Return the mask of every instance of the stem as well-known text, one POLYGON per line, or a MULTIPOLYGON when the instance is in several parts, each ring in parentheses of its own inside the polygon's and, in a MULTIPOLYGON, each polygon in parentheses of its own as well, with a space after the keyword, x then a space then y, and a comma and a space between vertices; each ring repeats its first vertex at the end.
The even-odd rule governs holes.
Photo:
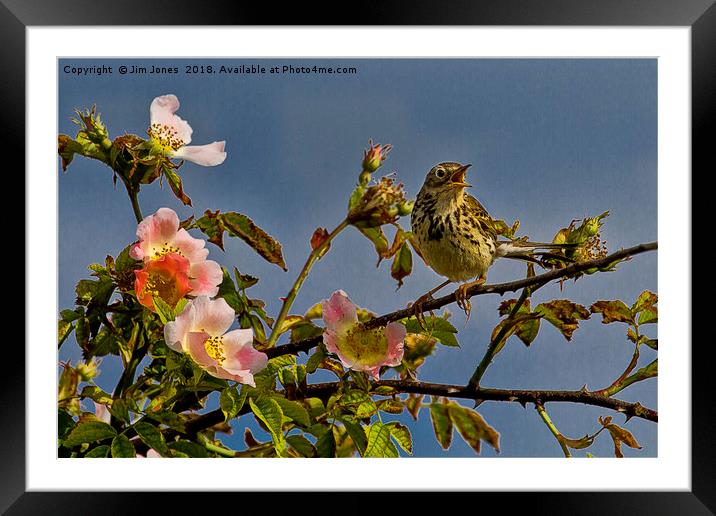
POLYGON ((138 189, 131 188, 127 185, 128 192, 131 202, 133 210, 137 223, 141 223, 144 218, 141 211, 138 201, 138 189))
POLYGON ((279 331, 288 314, 291 307, 299 291, 315 262, 321 258, 333 239, 349 225, 348 219, 344 219, 326 238, 323 243, 312 251, 284 301, 279 314, 273 327, 272 332, 265 347, 270 348, 274 346, 279 336, 279 331))
POLYGON ((596 391, 598 394, 606 396, 610 396, 621 390, 634 381, 631 381, 628 385, 624 385, 625 381, 629 375, 637 365, 640 353, 640 337, 637 326, 636 331, 636 339, 635 350, 629 363, 624 371, 609 387, 596 391))
POLYGON ((564 437, 562 435, 551 420, 549 416, 541 403, 536 403, 535 406, 539 414, 545 423, 560 445, 564 454, 566 458, 570 458, 571 454, 568 447, 564 441, 564 437))
MULTIPOLYGON (((501 329, 496 336, 490 343, 486 352, 481 361, 468 382, 468 386, 474 388, 478 388, 480 380, 496 355, 502 348, 503 341, 506 337, 508 332, 512 329, 512 325, 505 324, 501 329)), ((508 321, 513 318, 532 292, 532 288, 525 286, 520 297, 509 314, 508 321)))
POLYGON ((228 449, 216 445, 212 443, 205 437, 201 439, 204 446, 207 450, 211 451, 224 456, 233 458, 236 457, 236 451, 228 449))

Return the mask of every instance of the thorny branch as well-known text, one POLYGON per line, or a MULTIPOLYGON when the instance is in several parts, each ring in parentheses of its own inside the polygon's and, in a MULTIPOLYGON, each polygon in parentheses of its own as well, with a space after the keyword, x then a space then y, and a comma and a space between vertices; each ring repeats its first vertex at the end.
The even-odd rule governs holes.
MULTIPOLYGON (((577 273, 593 268, 603 267, 617 261, 622 260, 641 253, 656 250, 658 246, 657 242, 651 242, 620 250, 602 258, 573 264, 561 269, 553 270, 543 274, 506 283, 473 286, 467 290, 468 298, 475 296, 489 294, 502 294, 519 290, 529 286, 533 290, 551 281, 571 276, 577 273)), ((322 335, 268 349, 264 351, 270 358, 288 354, 297 354, 301 352, 307 352, 322 342, 322 335)), ((387 325, 388 323, 409 317, 414 314, 412 308, 407 308, 383 315, 366 322, 364 327, 371 328, 387 325)), ((455 301, 455 293, 444 296, 424 303, 422 307, 424 312, 438 309, 455 301)))

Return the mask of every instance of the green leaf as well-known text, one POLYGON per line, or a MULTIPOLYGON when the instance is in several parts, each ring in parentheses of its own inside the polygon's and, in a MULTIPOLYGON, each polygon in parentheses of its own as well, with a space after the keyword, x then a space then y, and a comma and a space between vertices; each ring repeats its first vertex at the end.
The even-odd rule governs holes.
POLYGON ((185 205, 191 206, 192 204, 191 200, 184 192, 181 178, 179 177, 171 166, 163 166, 162 171, 170 187, 177 198, 185 205))
POLYGON ((116 430, 106 423, 98 421, 88 421, 83 423, 79 423, 70 433, 65 440, 63 444, 67 447, 73 447, 85 443, 89 443, 106 439, 117 435, 116 430))
POLYGON ((178 440, 180 441, 175 441, 168 444, 168 447, 172 450, 178 451, 190 457, 204 458, 208 458, 209 455, 205 447, 190 441, 184 440, 178 440))
POLYGON ((283 415, 288 417, 296 423, 304 427, 310 426, 310 418, 307 410, 299 403, 295 401, 292 401, 280 396, 277 396, 273 398, 278 403, 283 413, 283 415))
POLYGON ((364 427, 359 423, 344 417, 338 419, 344 426, 348 434, 362 457, 364 455, 367 444, 367 436, 364 427))
POLYGON ((281 454, 281 451, 285 450, 286 445, 282 430, 283 416, 282 410, 278 402, 274 399, 262 396, 255 400, 249 397, 249 402, 252 410, 256 417, 265 424, 272 436, 277 453, 281 454))
POLYGON ((448 404, 440 403, 434 401, 430 406, 431 418, 436 438, 443 449, 448 449, 452 443, 453 425, 448 409, 448 404))
POLYGON ((367 374, 361 371, 355 371, 351 370, 349 373, 355 384, 359 389, 368 392, 371 388, 371 384, 368 378, 367 374))
POLYGON ((601 300, 591 305, 590 309, 592 313, 602 313, 602 324, 608 324, 614 322, 624 322, 630 324, 634 324, 634 319, 631 310, 622 301, 618 300, 609 301, 601 300))
POLYGON ((389 399, 385 399, 377 402, 377 408, 381 411, 392 414, 401 414, 405 408, 403 403, 398 400, 389 399))
POLYGON ((75 425, 75 422, 71 416, 64 410, 58 408, 58 439, 64 439, 65 437, 75 425))
POLYGON ((135 424, 134 428, 142 441, 149 447, 155 450, 164 457, 172 457, 171 453, 161 432, 153 425, 147 422, 141 421, 135 424))
POLYGON ((110 447, 107 445, 101 445, 95 448, 94 448, 88 452, 83 456, 86 458, 105 458, 109 455, 110 447))
POLYGON ((335 437, 333 433, 333 429, 332 426, 327 428, 325 432, 321 434, 317 441, 316 446, 318 457, 326 458, 330 458, 335 457, 336 448, 336 444, 335 437))
POLYGON ((638 313, 645 310, 651 310, 657 304, 658 300, 658 295, 648 290, 644 290, 639 296, 635 302, 632 306, 630 310, 634 316, 638 313))
POLYGON ((224 224, 227 231, 231 236, 239 237, 259 254, 263 258, 270 263, 277 265, 285 271, 288 270, 284 261, 281 244, 262 229, 255 225, 253 221, 244 215, 234 212, 224 213, 224 224))
POLYGON ((655 306, 644 310, 640 312, 638 322, 640 325, 645 324, 652 324, 658 322, 658 308, 655 306))
POLYGON ((58 349, 60 349, 62 345, 71 333, 74 327, 71 323, 60 319, 58 322, 58 349))
POLYGON ((368 435, 368 441, 364 455, 364 457, 394 458, 399 456, 397 449, 390 439, 391 431, 389 427, 377 422, 369 426, 368 435))
POLYGON ((125 436, 125 435, 121 434, 116 436, 113 440, 111 444, 111 453, 113 458, 136 458, 136 452, 134 447, 130 440, 125 436))
POLYGON ((241 314, 246 311, 246 307, 240 296, 228 271, 225 267, 222 267, 223 278, 218 290, 217 297, 223 298, 227 303, 237 314, 241 314))
POLYGON ((578 327, 578 321, 589 319, 591 314, 587 308, 581 305, 577 304, 565 299, 561 300, 554 300, 547 303, 543 303, 534 308, 534 312, 541 315, 561 332, 566 340, 570 341, 574 332, 578 327))
POLYGON ((121 421, 128 423, 130 419, 129 414, 128 407, 126 401, 120 398, 113 401, 108 407, 108 409, 112 416, 121 421))
POLYGON ((315 457, 317 452, 314 447, 308 439, 301 435, 292 435, 286 437, 286 440, 289 446, 290 446, 303 457, 315 457))
POLYGON ((408 427, 397 422, 392 422, 385 425, 389 428, 392 437, 405 452, 412 455, 413 446, 411 434, 408 427))
POLYGON ((253 286, 258 283, 259 279, 250 275, 246 274, 241 274, 239 270, 235 266, 233 269, 235 278, 237 283, 237 290, 244 290, 253 286))
POLYGON ((644 344, 655 350, 658 350, 658 339, 647 339, 643 341, 644 344))
POLYGON ((274 331, 279 332, 276 334, 280 335, 290 330, 294 327, 300 324, 308 322, 303 316, 295 315, 288 315, 284 320, 279 327, 275 328, 274 331))
POLYGON ((319 336, 323 334, 323 328, 308 320, 306 320, 295 325, 291 328, 290 341, 295 342, 302 340, 319 336))
POLYGON ((309 413, 312 419, 316 419, 325 413, 326 409, 324 404, 322 400, 318 398, 313 397, 309 398, 306 398, 302 401, 307 405, 309 413))
POLYGON ((380 260, 384 254, 388 251, 389 247, 388 241, 381 227, 377 227, 361 228, 357 228, 362 234, 372 242, 378 255, 380 260))
POLYGON ((153 298, 153 303, 157 313, 162 323, 162 324, 166 325, 169 321, 174 321, 175 315, 173 308, 166 303, 161 297, 154 295, 153 298))
POLYGON ((444 345, 451 347, 460 347, 455 335, 459 332, 445 317, 429 316, 425 318, 425 331, 420 325, 415 317, 411 317, 403 321, 408 333, 421 334, 434 338, 444 345))
POLYGON ((376 413, 378 409, 375 403, 369 394, 364 391, 354 389, 343 395, 340 399, 340 405, 346 409, 354 413, 357 418, 363 418, 368 417, 376 413))
POLYGON ((219 403, 220 403, 220 407, 224 415, 224 421, 227 422, 235 417, 239 412, 243 406, 247 395, 242 395, 234 385, 221 391, 219 403))
MULTIPOLYGON (((493 333, 493 341, 495 335, 507 324, 513 325, 507 333, 505 340, 514 333, 528 348, 538 335, 541 323, 540 322, 542 315, 531 311, 530 304, 530 300, 526 299, 511 319, 509 318, 500 322, 493 333)), ((511 299, 501 303, 498 310, 501 316, 505 316, 511 314, 518 299, 511 299)))
POLYGON ((489 444, 499 453, 499 433, 495 429, 488 425, 479 413, 451 401, 448 405, 448 410, 450 417, 458 431, 467 444, 469 444, 479 455, 481 447, 481 441, 485 441, 489 444))
POLYGON ((398 290, 403 284, 403 279, 411 274, 413 265, 412 254, 408 243, 406 241, 400 248, 400 250, 396 253, 391 266, 391 277, 398 282, 398 290))
POLYGON ((349 199, 348 209, 351 210, 357 206, 362 198, 365 192, 365 187, 358 185, 353 191, 349 199))

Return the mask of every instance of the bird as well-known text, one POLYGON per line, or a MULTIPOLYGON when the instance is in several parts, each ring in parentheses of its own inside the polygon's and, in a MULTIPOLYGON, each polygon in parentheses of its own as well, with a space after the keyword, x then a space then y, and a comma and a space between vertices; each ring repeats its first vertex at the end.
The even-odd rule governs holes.
POLYGON ((432 299, 433 294, 452 282, 462 282, 454 294, 458 305, 470 318, 471 304, 466 292, 472 286, 485 283, 488 269, 496 259, 503 257, 537 262, 535 255, 558 256, 561 260, 566 258, 555 253, 535 251, 565 249, 575 245, 530 242, 518 239, 499 240, 494 220, 478 200, 464 190, 472 186, 466 182, 466 174, 471 165, 454 162, 442 162, 431 168, 417 196, 411 215, 411 231, 419 253, 430 268, 448 279, 416 300, 412 305, 417 318, 421 318, 423 304, 432 299))

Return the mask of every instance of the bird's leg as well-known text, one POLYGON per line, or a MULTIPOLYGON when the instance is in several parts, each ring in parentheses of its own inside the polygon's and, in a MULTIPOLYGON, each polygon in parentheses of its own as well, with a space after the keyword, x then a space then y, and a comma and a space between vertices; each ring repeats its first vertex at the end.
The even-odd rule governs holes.
POLYGON ((451 283, 451 280, 447 280, 425 294, 421 296, 411 305, 408 307, 411 307, 414 315, 420 326, 425 331, 425 324, 423 312, 423 304, 433 299, 433 295, 438 291, 450 283, 451 283))
POLYGON ((456 301, 457 305, 464 311, 468 321, 471 313, 471 303, 467 294, 467 291, 470 287, 483 284, 486 282, 486 276, 484 275, 471 282, 462 284, 459 286, 455 293, 456 301))

